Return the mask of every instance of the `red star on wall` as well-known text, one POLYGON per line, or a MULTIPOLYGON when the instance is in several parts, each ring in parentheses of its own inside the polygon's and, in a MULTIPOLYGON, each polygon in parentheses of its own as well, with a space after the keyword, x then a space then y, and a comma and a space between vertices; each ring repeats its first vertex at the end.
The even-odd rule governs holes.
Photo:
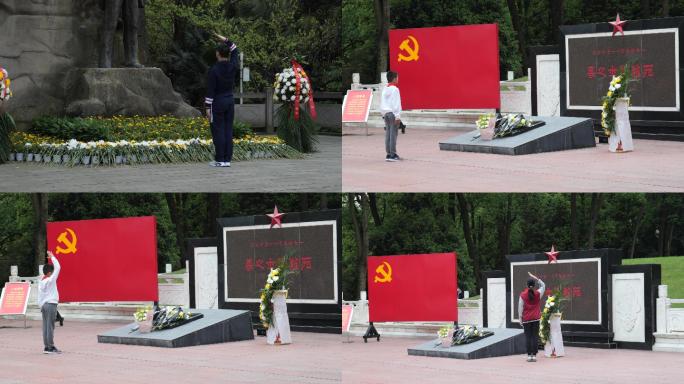
POLYGON ((549 252, 545 252, 545 253, 548 257, 548 264, 552 264, 550 263, 555 262, 557 263, 557 258, 559 254, 559 252, 555 250, 555 246, 553 244, 549 252))
POLYGON ((608 23, 612 25, 613 25, 614 30, 613 31, 612 36, 615 36, 616 33, 619 32, 624 36, 624 34, 623 25, 627 22, 621 20, 619 14, 617 14, 616 20, 608 23))
POLYGON ((285 214, 278 211, 277 205, 276 205, 272 214, 267 214, 267 216, 271 218, 271 223, 270 228, 272 228, 276 225, 278 225, 281 229, 282 227, 282 223, 281 225, 282 217, 285 214))

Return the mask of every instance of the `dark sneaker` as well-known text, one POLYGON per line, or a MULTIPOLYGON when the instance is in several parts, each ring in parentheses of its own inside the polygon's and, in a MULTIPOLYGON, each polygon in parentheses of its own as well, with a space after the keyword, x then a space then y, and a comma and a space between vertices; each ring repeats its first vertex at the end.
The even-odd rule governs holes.
POLYGON ((398 161, 403 160, 396 154, 395 154, 391 156, 390 161, 398 161))
POLYGON ((50 349, 46 347, 47 348, 44 348, 43 354, 49 354, 54 353, 50 350, 52 349, 50 349))
POLYGON ((389 155, 386 155, 385 161, 390 161, 391 155, 387 154, 389 155))
POLYGON ((51 351, 51 353, 56 354, 60 354, 63 352, 55 347, 52 347, 50 351, 51 351))

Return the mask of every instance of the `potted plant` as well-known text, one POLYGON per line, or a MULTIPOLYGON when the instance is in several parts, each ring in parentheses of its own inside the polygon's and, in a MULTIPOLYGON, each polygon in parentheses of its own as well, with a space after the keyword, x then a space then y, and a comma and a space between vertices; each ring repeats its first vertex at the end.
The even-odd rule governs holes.
POLYGON ((624 66, 619 74, 613 77, 609 85, 609 89, 603 100, 601 118, 601 125, 605 133, 608 137, 609 151, 616 153, 632 151, 633 145, 628 108, 630 104, 629 88, 630 78, 630 73, 629 69, 631 66, 629 63, 624 66))
POLYGON ((277 344, 291 344, 291 339, 289 321, 286 302, 288 292, 289 280, 289 276, 293 273, 289 267, 289 257, 285 256, 275 268, 270 270, 264 287, 261 291, 260 300, 260 312, 259 316, 263 326, 267 329, 267 343, 272 345, 277 344))
POLYGON ((447 326, 440 328, 438 332, 439 344, 442 347, 447 348, 452 346, 452 345, 454 330, 453 326, 447 326))
POLYGON ((496 119, 493 114, 487 114, 480 116, 476 122, 476 127, 478 128, 481 140, 492 140, 494 136, 495 132, 495 127, 496 119))
POLYGON ((562 308, 561 304, 563 300, 559 290, 554 290, 552 295, 548 296, 542 312, 542 316, 540 320, 540 327, 539 332, 540 340, 544 346, 545 357, 557 357, 564 356, 564 348, 561 329, 562 308))

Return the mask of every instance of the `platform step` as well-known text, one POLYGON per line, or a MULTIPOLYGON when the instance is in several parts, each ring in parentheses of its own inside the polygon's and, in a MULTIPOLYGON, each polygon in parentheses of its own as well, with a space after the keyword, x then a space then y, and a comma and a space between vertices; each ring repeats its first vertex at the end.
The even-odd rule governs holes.
POLYGON ((565 346, 572 347, 592 348, 603 349, 617 349, 617 343, 613 342, 607 342, 603 343, 599 342, 590 342, 570 341, 564 340, 563 342, 565 346))

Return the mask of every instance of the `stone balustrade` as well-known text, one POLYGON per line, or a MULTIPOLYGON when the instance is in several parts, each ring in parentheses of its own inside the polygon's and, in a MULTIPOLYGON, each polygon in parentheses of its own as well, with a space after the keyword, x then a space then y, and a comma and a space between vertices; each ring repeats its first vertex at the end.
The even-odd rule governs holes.
POLYGON ((668 285, 660 285, 658 288, 658 297, 656 301, 656 331, 654 334, 656 341, 653 347, 653 351, 684 352, 684 304, 684 299, 673 299, 668 297, 668 285))

